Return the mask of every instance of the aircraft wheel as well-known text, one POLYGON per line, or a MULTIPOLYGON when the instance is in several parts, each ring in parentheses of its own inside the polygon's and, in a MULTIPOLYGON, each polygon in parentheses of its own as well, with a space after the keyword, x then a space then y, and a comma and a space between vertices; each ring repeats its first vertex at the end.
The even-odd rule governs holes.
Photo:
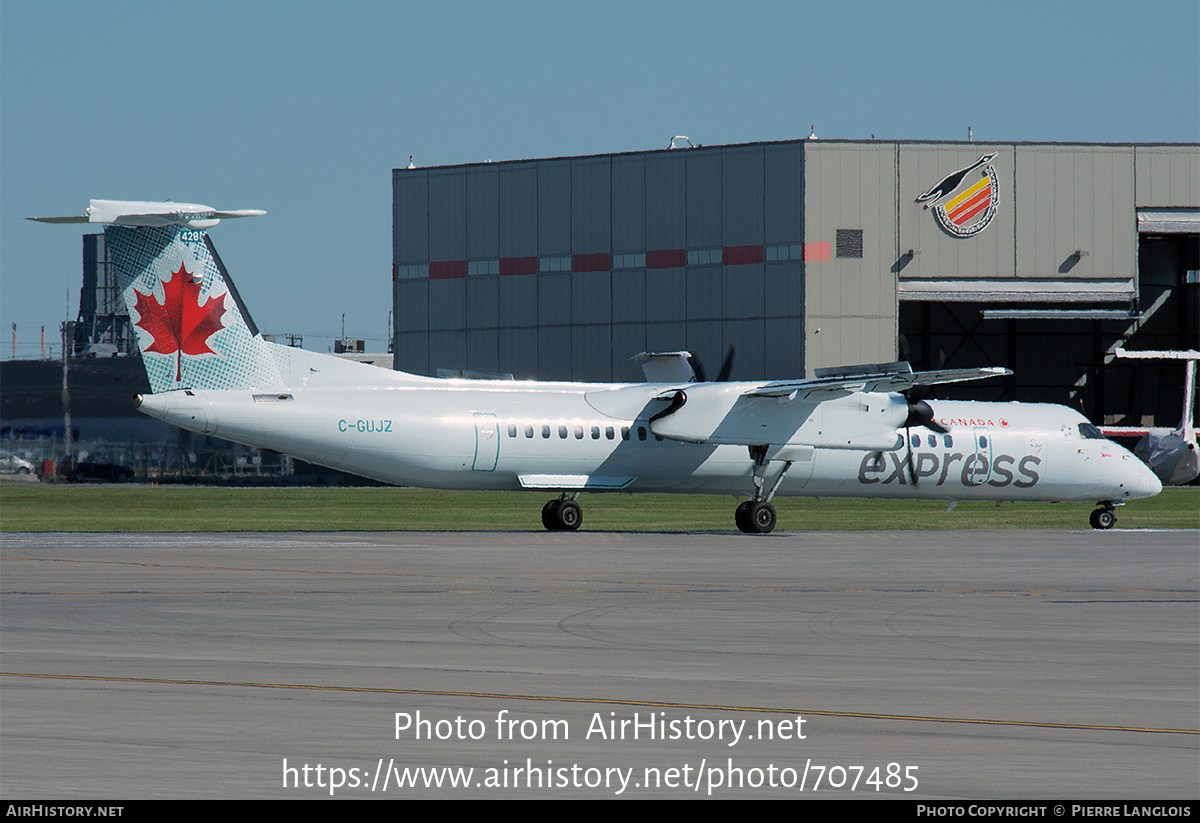
POLYGON ((573 531, 578 529, 582 522, 582 516, 581 507, 574 500, 562 500, 558 505, 556 514, 557 528, 561 530, 566 530, 573 531))
POLYGON ((556 498, 547 502, 544 506, 542 512, 542 522, 544 527, 548 530, 557 530, 560 528, 557 518, 559 507, 562 501, 556 498))
POLYGON ((1111 529, 1114 525, 1116 521, 1116 516, 1112 509, 1106 508, 1101 508, 1092 512, 1090 516, 1090 524, 1095 529, 1104 530, 1111 529))
POLYGON ((735 510, 735 522, 739 530, 744 533, 751 533, 751 527, 748 518, 748 512, 754 501, 747 500, 742 502, 735 510))
POLYGON ((772 505, 766 502, 753 502, 747 511, 746 518, 751 533, 766 534, 772 532, 776 524, 776 513, 772 505))

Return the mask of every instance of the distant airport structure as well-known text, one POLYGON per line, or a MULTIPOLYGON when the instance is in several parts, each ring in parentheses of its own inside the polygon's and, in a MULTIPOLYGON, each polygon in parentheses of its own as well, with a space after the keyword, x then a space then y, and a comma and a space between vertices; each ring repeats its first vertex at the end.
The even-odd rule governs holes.
POLYGON ((731 376, 739 380, 810 376, 817 367, 909 359, 915 368, 1005 366, 1016 370, 1010 379, 964 387, 962 396, 1070 403, 1101 423, 1178 415, 1183 373, 1112 360, 1115 349, 1187 349, 1200 340, 1200 145, 807 140, 686 148, 678 138, 664 150, 393 170, 395 368, 426 375, 448 368, 547 380, 641 380, 641 367, 627 359, 643 351, 691 350, 714 376, 732 344, 737 344, 731 376))

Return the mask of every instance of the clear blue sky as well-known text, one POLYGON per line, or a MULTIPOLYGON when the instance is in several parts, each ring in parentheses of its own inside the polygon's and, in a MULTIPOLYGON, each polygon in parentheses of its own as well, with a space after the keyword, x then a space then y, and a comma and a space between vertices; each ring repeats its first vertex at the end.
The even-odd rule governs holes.
POLYGON ((0 0, 0 355, 10 357, 11 323, 18 322, 19 356, 37 356, 40 325, 57 341, 59 322, 77 313, 82 227, 33 224, 22 217, 81 213, 89 199, 170 199, 227 208, 263 208, 268 217, 221 223, 212 236, 262 331, 304 333, 306 348, 325 350, 346 314, 346 334, 383 351, 391 299, 391 170, 409 162, 431 165, 665 148, 674 133, 708 145, 803 138, 814 123, 821 138, 965 139, 969 125, 977 141, 1189 142, 1200 141, 1200 4, 1195 0, 1128 2, 702 2, 228 2, 217 0, 193 3, 0 0))

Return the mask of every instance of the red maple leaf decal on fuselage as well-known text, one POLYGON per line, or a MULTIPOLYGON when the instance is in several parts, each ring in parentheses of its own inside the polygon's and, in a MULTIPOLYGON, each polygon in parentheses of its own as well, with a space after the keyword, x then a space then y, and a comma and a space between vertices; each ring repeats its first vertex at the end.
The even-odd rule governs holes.
POLYGON ((165 303, 159 303, 152 293, 144 294, 135 289, 137 300, 135 307, 140 317, 135 325, 152 334, 153 342, 145 351, 165 354, 178 353, 176 381, 181 381, 181 354, 197 355, 215 352, 208 346, 208 339, 215 333, 225 328, 221 321, 225 311, 224 296, 210 298, 200 306, 200 286, 181 263, 180 269, 173 273, 170 280, 163 281, 165 303))

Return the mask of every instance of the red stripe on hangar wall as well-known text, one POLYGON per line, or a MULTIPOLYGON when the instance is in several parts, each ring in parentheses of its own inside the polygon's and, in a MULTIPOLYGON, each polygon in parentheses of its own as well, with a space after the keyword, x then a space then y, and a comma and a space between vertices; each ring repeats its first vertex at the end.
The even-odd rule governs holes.
POLYGON ((722 265, 741 265, 762 263, 764 259, 764 247, 760 245, 737 246, 722 247, 722 265))
POLYGON ((578 254, 572 255, 572 272, 586 272, 611 271, 611 254, 607 253, 594 253, 592 254, 578 254))
POLYGON ((500 258, 499 272, 501 276, 536 274, 538 265, 538 258, 535 256, 531 257, 520 257, 500 258))
POLYGON ((681 268, 686 266, 686 249, 667 249, 669 250, 646 251, 646 265, 647 269, 681 268))
POLYGON ((465 260, 457 260, 455 261, 431 261, 429 264, 429 279, 441 279, 466 278, 467 265, 465 260))

